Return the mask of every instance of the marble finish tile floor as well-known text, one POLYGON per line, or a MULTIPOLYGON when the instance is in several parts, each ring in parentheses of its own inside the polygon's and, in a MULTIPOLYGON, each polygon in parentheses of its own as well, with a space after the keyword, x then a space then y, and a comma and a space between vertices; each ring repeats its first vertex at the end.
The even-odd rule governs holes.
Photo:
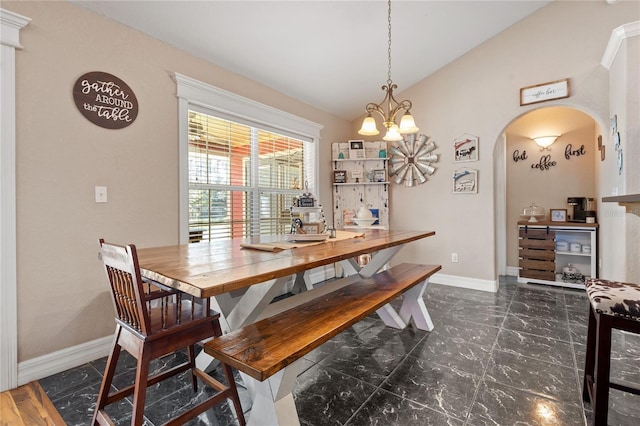
MULTIPOLYGON (((310 426, 411 425, 591 425, 590 405, 583 405, 581 395, 588 312, 588 301, 584 291, 537 285, 518 284, 513 277, 502 277, 499 291, 494 293, 430 284, 423 297, 436 327, 430 333, 408 329, 400 331, 386 327, 376 316, 367 318, 306 356, 294 393, 301 424, 310 426)), ((41 384, 68 425, 87 425, 90 421, 106 359, 104 358, 41 380, 41 384)), ((191 392, 188 379, 181 376, 150 388, 147 395, 146 425, 159 425, 176 410, 196 402, 201 395, 191 392)), ((612 377, 640 383, 640 336, 617 332, 613 337, 615 354, 612 364, 612 377)), ((609 425, 640 425, 640 397, 612 390, 610 396, 609 425)), ((188 425, 233 425, 237 424, 227 403, 191 421, 188 425)), ((130 356, 119 369, 114 384, 116 388, 131 383, 135 364, 130 356)), ((129 424, 131 405, 126 399, 110 409, 119 424, 129 424)), ((249 417, 251 409, 251 400, 239 377, 241 403, 249 417)), ((176 357, 166 357, 152 367, 157 369, 176 361, 176 357)))

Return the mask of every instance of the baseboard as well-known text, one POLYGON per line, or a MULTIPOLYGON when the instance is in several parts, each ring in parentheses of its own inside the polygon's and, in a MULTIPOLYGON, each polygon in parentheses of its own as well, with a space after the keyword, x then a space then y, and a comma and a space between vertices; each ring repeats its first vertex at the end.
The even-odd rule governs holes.
POLYGON ((506 275, 511 276, 515 276, 516 278, 519 274, 519 267, 507 266, 506 269, 506 275))
MULTIPOLYGON (((18 385, 22 385, 34 380, 38 380, 100 358, 109 354, 113 340, 113 335, 101 338, 32 359, 22 362, 18 364, 18 385)), ((445 285, 497 293, 498 286, 496 281, 471 278, 437 273, 431 277, 430 282, 445 285)), ((315 283, 335 277, 335 269, 328 268, 318 268, 313 271, 310 278, 315 283)))
POLYGON ((311 282, 314 284, 336 277, 336 270, 333 264, 313 269, 310 275, 311 282))
MULTIPOLYGON (((113 341, 113 336, 107 336, 102 338, 88 342, 25 361, 18 364, 18 386, 22 385, 34 380, 38 380, 100 358, 109 355, 113 341)), ((335 270, 331 264, 330 266, 317 268, 312 271, 309 277, 314 284, 335 277, 335 270)))
POLYGON ((35 358, 22 362, 18 364, 18 384, 19 386, 30 382, 34 380, 38 380, 100 358, 109 355, 113 341, 113 335, 101 338, 35 358))
POLYGON ((449 275, 437 273, 431 277, 430 282, 438 284, 484 291, 496 293, 498 290, 498 282, 494 280, 485 280, 473 278, 449 275))

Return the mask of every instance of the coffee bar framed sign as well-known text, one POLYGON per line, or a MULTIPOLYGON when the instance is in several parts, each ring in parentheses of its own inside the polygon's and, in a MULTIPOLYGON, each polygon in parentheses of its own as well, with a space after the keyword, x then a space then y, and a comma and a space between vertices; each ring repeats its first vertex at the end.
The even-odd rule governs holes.
POLYGON ((569 97, 569 79, 564 79, 532 86, 526 87, 520 89, 520 106, 569 97))
POLYGON ((84 74, 77 79, 73 88, 73 96, 75 104, 82 115, 94 124, 107 129, 121 129, 127 127, 135 121, 138 113, 138 101, 132 89, 121 79, 109 73, 95 71, 84 74))

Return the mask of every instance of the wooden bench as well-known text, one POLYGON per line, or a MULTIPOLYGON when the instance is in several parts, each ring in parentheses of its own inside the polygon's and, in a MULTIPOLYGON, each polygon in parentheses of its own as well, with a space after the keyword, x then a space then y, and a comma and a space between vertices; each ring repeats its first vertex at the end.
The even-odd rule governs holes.
MULTIPOLYGON (((368 278, 363 278, 356 282, 285 311, 211 340, 205 344, 204 349, 206 353, 262 382, 291 364, 341 332, 380 309, 399 296, 427 279, 441 269, 440 265, 401 264, 368 278)), ((412 314, 410 304, 403 314, 404 302, 399 315, 406 323, 412 314)), ((416 296, 424 308, 421 298, 423 288, 416 296)))

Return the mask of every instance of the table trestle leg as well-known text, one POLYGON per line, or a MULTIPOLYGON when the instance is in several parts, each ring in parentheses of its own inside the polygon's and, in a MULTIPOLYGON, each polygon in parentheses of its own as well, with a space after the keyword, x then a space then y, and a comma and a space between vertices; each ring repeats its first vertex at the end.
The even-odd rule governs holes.
POLYGON ((426 331, 432 331, 434 326, 424 302, 423 295, 430 279, 426 279, 424 282, 410 289, 403 295, 403 299, 399 314, 402 319, 407 323, 411 322, 415 328, 426 331))
POLYGON ((293 391, 296 381, 303 359, 301 358, 278 372, 266 380, 261 382, 256 380, 245 374, 241 373, 244 382, 249 390, 253 395, 253 402, 252 409, 247 424, 248 426, 267 425, 276 425, 299 426, 300 424, 293 395, 293 391), (254 417, 252 413, 258 414, 254 417))

